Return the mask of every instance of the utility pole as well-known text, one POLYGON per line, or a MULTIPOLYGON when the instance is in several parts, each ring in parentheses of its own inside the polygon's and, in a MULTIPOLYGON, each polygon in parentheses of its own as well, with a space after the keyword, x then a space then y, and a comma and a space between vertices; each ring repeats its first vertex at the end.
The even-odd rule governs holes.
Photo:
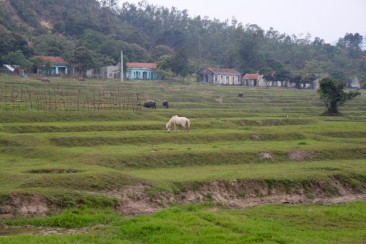
POLYGON ((121 62, 120 60, 121 66, 121 70, 120 81, 123 82, 124 81, 124 77, 122 76, 124 76, 123 61, 123 51, 121 51, 121 62))

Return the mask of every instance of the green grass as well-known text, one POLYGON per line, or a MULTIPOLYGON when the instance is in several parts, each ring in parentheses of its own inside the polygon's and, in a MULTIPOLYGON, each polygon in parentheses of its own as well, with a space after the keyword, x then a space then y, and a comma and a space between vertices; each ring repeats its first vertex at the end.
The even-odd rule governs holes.
POLYGON ((250 243, 258 242, 273 243, 363 243, 366 239, 366 217, 364 209, 366 206, 364 202, 356 202, 354 203, 328 206, 318 205, 281 205, 261 206, 244 210, 233 210, 221 208, 214 205, 190 205, 179 207, 173 207, 160 211, 153 215, 130 218, 121 217, 106 209, 91 209, 85 208, 68 210, 55 216, 30 219, 17 219, 6 221, 7 224, 16 225, 27 225, 49 227, 75 228, 76 232, 82 232, 81 227, 89 227, 93 234, 89 233, 81 233, 70 236, 32 236, 0 237, 1 243, 16 243, 26 241, 32 243, 123 243, 250 243))
POLYGON ((365 158, 360 160, 338 160, 337 162, 331 161, 303 162, 294 162, 278 163, 274 164, 268 163, 264 165, 260 164, 221 165, 209 166, 173 167, 169 168, 139 169, 126 171, 127 174, 136 177, 159 182, 181 182, 204 181, 206 182, 218 180, 243 179, 249 180, 260 179, 282 179, 289 180, 319 178, 325 178, 337 174, 362 175, 366 175, 366 162, 365 158), (282 173, 286 170, 286 174, 282 173))
POLYGON ((110 209, 105 209, 87 208, 83 206, 77 208, 71 208, 66 210, 59 214, 51 216, 44 217, 40 217, 24 219, 17 219, 7 220, 3 221, 3 223, 12 225, 21 226, 29 225, 36 226, 50 227, 73 228, 78 228, 90 226, 112 224, 110 223, 115 223, 121 220, 121 216, 117 215, 110 209))
MULTIPOLYGON (((17 111, 0 101, 0 206, 8 204, 15 195, 27 202, 30 196, 37 196, 55 209, 45 217, 6 220, 6 224, 25 226, 76 228, 78 234, 69 236, 64 233, 60 237, 35 235, 30 238, 26 236, 0 237, 0 242, 59 243, 176 243, 227 243, 260 242, 301 243, 360 243, 365 242, 365 235, 361 230, 365 225, 364 214, 360 213, 364 203, 358 203, 330 206, 266 206, 243 210, 232 210, 210 205, 176 206, 162 210, 153 215, 129 218, 122 216, 116 211, 120 206, 119 200, 110 194, 140 182, 151 187, 145 191, 147 196, 166 191, 176 194, 215 181, 226 182, 235 181, 243 183, 257 182, 259 186, 273 184, 289 190, 302 186, 309 191, 315 191, 316 183, 335 181, 357 193, 365 193, 366 161, 366 96, 360 96, 339 108, 343 116, 328 117, 320 115, 325 109, 314 90, 238 87, 219 87, 172 81, 142 81, 121 83, 113 81, 86 81, 81 83, 69 80, 54 79, 49 85, 32 80, 26 82, 10 80, 1 76, 0 88, 29 89, 36 87, 40 91, 61 87, 71 93, 77 89, 84 89, 85 93, 92 94, 96 91, 111 92, 121 88, 124 92, 141 93, 144 98, 158 100, 158 108, 138 111, 17 111), (190 117, 192 126, 190 133, 184 134, 181 128, 178 133, 166 133, 164 127, 169 118, 175 114, 190 117), (166 110, 160 106, 166 98, 172 107, 166 110), (236 97, 241 90, 246 94, 244 99, 236 97), (219 97, 223 98, 223 104, 214 101, 219 97), (298 158, 291 156, 296 153, 300 154, 298 158)), ((330 196, 338 196, 340 192, 325 189, 330 196)), ((26 232, 13 230, 15 235, 26 232)))

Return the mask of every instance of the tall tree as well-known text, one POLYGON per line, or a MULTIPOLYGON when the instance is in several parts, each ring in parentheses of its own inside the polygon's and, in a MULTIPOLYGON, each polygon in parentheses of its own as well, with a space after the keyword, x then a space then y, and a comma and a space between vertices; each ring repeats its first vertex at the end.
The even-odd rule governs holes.
POLYGON ((165 45, 160 45, 156 46, 150 51, 151 55, 154 60, 159 60, 159 58, 166 55, 170 56, 170 57, 174 55, 174 51, 169 47, 165 45))
POLYGON ((337 44, 340 46, 344 46, 344 47, 348 48, 348 50, 350 57, 355 58, 359 58, 362 54, 362 46, 363 38, 359 33, 351 34, 353 33, 348 33, 343 37, 345 38, 340 38, 337 44))
POLYGON ((262 65, 262 55, 260 47, 263 42, 264 32, 261 28, 256 25, 249 25, 246 30, 243 34, 240 44, 239 52, 242 63, 242 70, 258 70, 262 65))
POLYGON ((65 60, 70 61, 75 50, 76 45, 76 41, 67 37, 54 34, 47 34, 45 35, 41 35, 33 38, 32 40, 34 51, 38 54, 36 55, 49 56, 60 56, 64 58, 65 60))
POLYGON ((160 57, 157 63, 157 70, 156 72, 160 75, 161 79, 172 79, 174 75, 172 71, 171 70, 171 56, 167 55, 164 55, 160 57))
POLYGON ((331 78, 323 78, 320 82, 318 92, 320 96, 320 98, 325 104, 326 108, 325 115, 339 115, 338 106, 343 104, 347 101, 352 99, 357 96, 361 94, 358 90, 356 91, 349 91, 348 93, 344 91, 344 83, 335 80, 331 78))
POLYGON ((177 51, 171 60, 171 68, 174 73, 179 76, 183 76, 183 77, 187 76, 189 72, 188 59, 185 49, 181 49, 177 51))
POLYGON ((14 65, 18 65, 22 67, 29 67, 31 63, 30 62, 24 55, 21 50, 16 50, 18 51, 10 52, 1 58, 1 62, 4 63, 14 65))
POLYGON ((90 69, 95 68, 95 62, 93 57, 89 49, 88 49, 84 46, 79 46, 75 51, 73 57, 72 62, 75 66, 81 73, 84 77, 86 74, 87 69, 90 69))

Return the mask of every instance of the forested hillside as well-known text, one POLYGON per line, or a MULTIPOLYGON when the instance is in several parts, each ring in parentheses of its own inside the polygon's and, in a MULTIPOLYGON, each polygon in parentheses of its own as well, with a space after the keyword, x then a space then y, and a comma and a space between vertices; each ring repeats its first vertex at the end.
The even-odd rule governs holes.
POLYGON ((259 71, 269 79, 278 80, 291 80, 306 83, 317 75, 326 73, 339 80, 350 82, 352 78, 358 77, 361 82, 366 81, 366 52, 361 49, 363 38, 359 33, 348 33, 341 37, 336 45, 331 45, 318 38, 281 33, 273 29, 265 30, 254 24, 239 23, 235 18, 224 22, 200 16, 190 16, 186 10, 170 9, 142 2, 136 5, 125 2, 122 7, 116 5, 116 1, 110 0, 99 1, 95 0, 0 0, 0 63, 17 63, 28 67, 32 66, 32 55, 52 55, 61 56, 70 63, 76 64, 77 56, 81 54, 89 58, 86 65, 95 68, 118 63, 120 56, 120 50, 124 51, 126 61, 143 62, 157 62, 160 72, 185 76, 195 72, 198 68, 208 66, 238 69, 242 73, 259 71))

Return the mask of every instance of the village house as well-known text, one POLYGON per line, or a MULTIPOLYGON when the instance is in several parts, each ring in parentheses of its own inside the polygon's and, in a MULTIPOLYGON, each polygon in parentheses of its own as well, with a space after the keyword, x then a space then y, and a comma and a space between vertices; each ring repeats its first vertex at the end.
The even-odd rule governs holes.
POLYGON ((200 82, 206 82, 210 84, 219 85, 241 85, 241 73, 233 69, 211 68, 201 68, 197 73, 197 81, 200 82))
POLYGON ((38 62, 37 69, 37 74, 56 75, 67 75, 68 73, 68 64, 62 57, 54 56, 35 56, 34 59, 38 62))
POLYGON ((257 73, 252 74, 248 73, 244 75, 242 79, 242 85, 245 86, 266 86, 266 82, 263 80, 263 76, 257 73))
POLYGON ((157 66, 156 63, 133 63, 129 62, 127 64, 126 79, 133 80, 156 80, 160 79, 160 75, 156 73, 157 66))

